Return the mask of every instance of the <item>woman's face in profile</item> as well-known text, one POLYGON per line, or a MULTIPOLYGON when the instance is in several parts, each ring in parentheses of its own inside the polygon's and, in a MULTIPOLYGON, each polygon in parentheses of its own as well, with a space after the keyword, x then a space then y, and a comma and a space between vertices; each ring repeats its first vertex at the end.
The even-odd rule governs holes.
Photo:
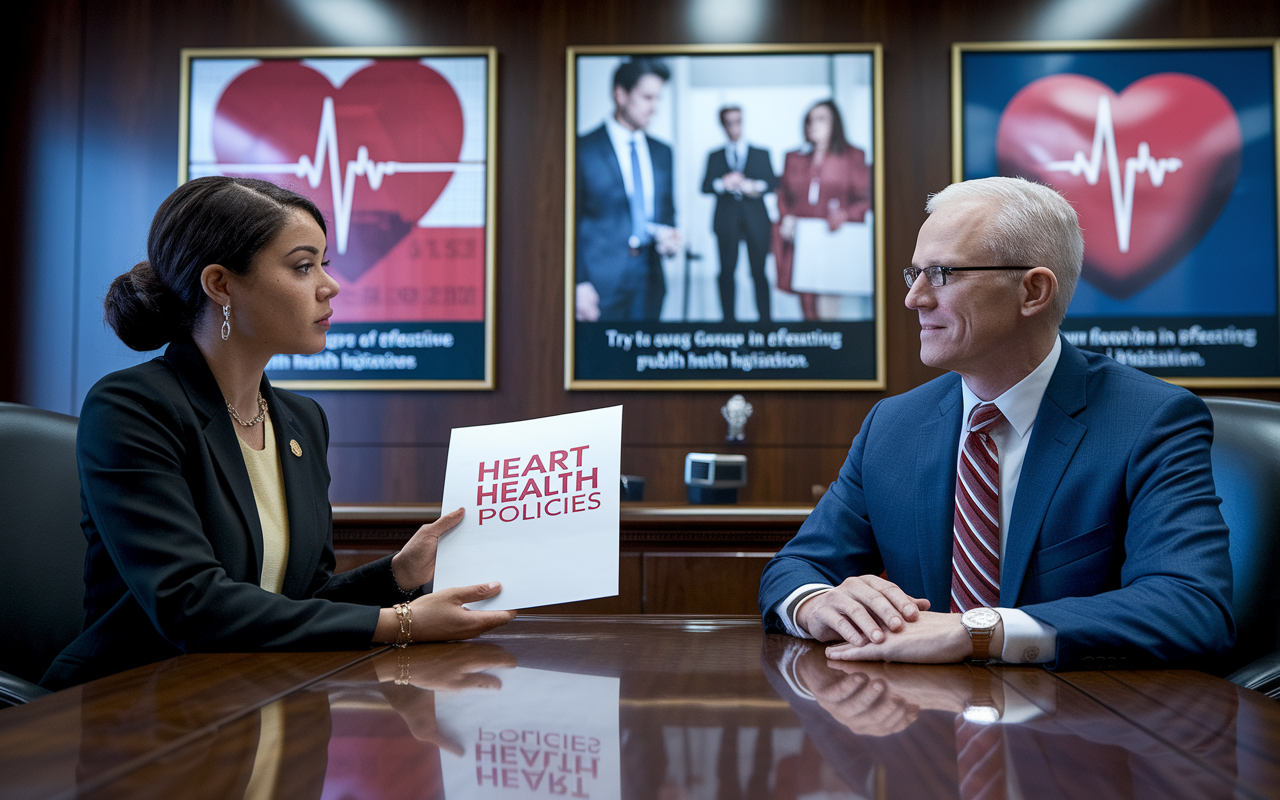
POLYGON ((827 106, 819 105, 810 110, 805 121, 805 128, 806 140, 818 147, 824 148, 829 145, 833 123, 831 111, 827 106))
POLYGON ((248 274, 240 279, 244 287, 233 295, 232 321, 237 333, 247 338, 256 347, 274 354, 315 353, 323 349, 332 311, 330 301, 339 292, 339 285, 326 272, 323 265, 326 249, 325 235, 318 224, 305 212, 295 209, 290 220, 272 240, 254 257, 248 274))

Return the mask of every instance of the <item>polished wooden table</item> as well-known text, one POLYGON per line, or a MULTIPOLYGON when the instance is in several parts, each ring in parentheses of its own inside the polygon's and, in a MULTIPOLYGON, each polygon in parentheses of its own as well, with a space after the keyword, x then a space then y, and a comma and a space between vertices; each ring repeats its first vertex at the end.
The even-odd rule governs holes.
MULTIPOLYGON (((757 613, 761 574, 769 559, 795 535, 812 510, 811 506, 708 505, 700 506, 623 502, 619 515, 619 584, 617 596, 539 608, 537 614, 697 614, 730 615, 757 613)), ((398 551, 420 525, 439 518, 440 505, 403 504, 399 505, 334 505, 334 542, 339 572, 398 551)))
POLYGON ((763 634, 756 617, 524 617, 475 641, 345 653, 213 654, 183 656, 65 691, 0 713, 0 797, 530 798, 535 797, 724 800, 880 797, 1280 797, 1280 703, 1202 673, 1176 670, 1050 673, 1039 668, 829 664, 814 644, 763 634))

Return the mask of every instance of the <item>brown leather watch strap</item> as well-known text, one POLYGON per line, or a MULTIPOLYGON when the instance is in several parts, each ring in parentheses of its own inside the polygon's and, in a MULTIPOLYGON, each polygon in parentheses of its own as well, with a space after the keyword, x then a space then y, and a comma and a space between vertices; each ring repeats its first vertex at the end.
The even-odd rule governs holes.
POLYGON ((970 660, 975 664, 986 664, 990 659, 989 649, 993 632, 992 630, 968 630, 973 646, 973 654, 970 660))

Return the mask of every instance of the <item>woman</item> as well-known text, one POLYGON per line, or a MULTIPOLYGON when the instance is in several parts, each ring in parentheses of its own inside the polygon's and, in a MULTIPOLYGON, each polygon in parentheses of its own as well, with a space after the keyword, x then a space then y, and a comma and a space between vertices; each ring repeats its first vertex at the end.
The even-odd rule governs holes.
MULTIPOLYGON (((805 148, 785 154, 784 168, 776 194, 781 220, 775 228, 773 244, 780 290, 791 292, 797 218, 825 218, 832 233, 846 222, 862 222, 871 206, 871 176, 863 151, 846 142, 841 114, 833 101, 825 100, 814 105, 805 116, 804 125, 805 148)), ((840 296, 820 296, 812 293, 796 292, 800 297, 805 320, 837 317, 840 296)))
POLYGON ((433 579, 437 538, 461 520, 461 509, 419 529, 399 553, 336 576, 326 458, 329 426, 314 400, 273 388, 263 375, 270 357, 280 353, 314 353, 323 349, 337 283, 325 273, 326 227, 318 208, 304 197, 261 180, 207 176, 182 185, 160 206, 150 230, 147 260, 113 281, 105 300, 106 319, 127 346, 143 352, 169 343, 163 357, 104 377, 91 389, 83 405, 77 445, 87 550, 85 631, 56 658, 41 683, 54 690, 186 652, 209 651, 356 649, 379 643, 467 638, 506 622, 515 612, 467 610, 461 604, 497 595, 496 582, 421 595, 418 588, 433 579))

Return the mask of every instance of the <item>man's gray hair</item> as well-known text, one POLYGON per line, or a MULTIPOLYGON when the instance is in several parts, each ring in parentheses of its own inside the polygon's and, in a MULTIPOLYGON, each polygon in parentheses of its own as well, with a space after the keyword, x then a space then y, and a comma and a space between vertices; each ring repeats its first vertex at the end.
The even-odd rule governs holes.
POLYGON ((1057 278, 1058 292, 1052 307, 1055 325, 1063 320, 1079 279, 1083 260, 1084 242, 1077 214, 1068 201, 1052 188, 1020 178, 990 177, 950 185, 927 200, 926 211, 931 214, 949 205, 977 202, 998 204, 999 210, 987 223, 984 237, 989 266, 1041 266, 1049 268, 1057 278))

